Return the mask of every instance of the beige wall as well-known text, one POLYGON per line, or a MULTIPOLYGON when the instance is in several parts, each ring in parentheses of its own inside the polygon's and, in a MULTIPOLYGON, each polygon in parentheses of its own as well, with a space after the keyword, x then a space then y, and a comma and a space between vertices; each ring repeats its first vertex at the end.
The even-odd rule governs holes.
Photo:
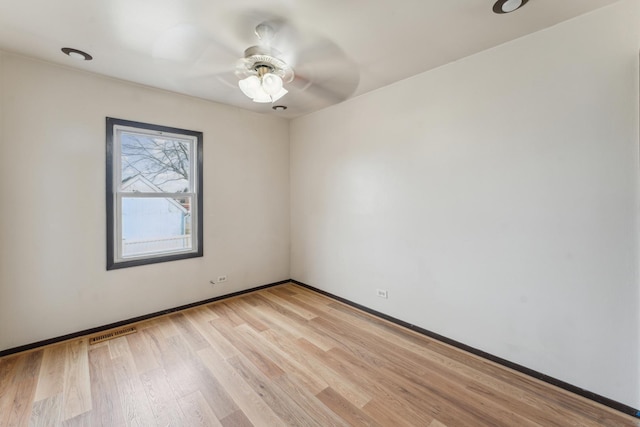
POLYGON ((638 239, 638 51, 640 39, 638 1, 623 2, 293 121, 291 127, 291 176, 292 278, 493 354, 635 407, 640 407, 638 239), (376 289, 388 289, 389 299, 376 298, 376 289))
POLYGON ((130 84, 3 53, 0 57, 0 257, 0 350, 14 347, 289 278, 288 122, 282 120, 204 101, 130 84), (105 116, 204 131, 204 257, 106 272, 105 209, 105 116), (214 287, 208 282, 223 273, 229 277, 227 284, 214 287))

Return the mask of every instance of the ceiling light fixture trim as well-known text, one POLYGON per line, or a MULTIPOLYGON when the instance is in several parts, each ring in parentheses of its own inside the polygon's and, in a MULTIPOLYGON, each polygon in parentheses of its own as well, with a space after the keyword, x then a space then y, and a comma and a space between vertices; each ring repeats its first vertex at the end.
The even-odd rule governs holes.
POLYGON ((523 7, 529 0, 497 0, 493 7, 493 12, 497 14, 504 14, 513 12, 523 7))
POLYGON ((68 56, 74 59, 87 61, 91 61, 93 58, 91 55, 83 51, 73 48, 67 47, 65 47, 60 50, 68 56))

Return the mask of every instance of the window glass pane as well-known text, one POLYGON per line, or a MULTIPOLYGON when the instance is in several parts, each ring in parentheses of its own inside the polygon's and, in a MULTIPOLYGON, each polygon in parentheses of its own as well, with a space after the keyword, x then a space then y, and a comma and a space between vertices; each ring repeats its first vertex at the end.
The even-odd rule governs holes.
POLYGON ((121 192, 162 192, 171 193, 192 191, 189 176, 192 144, 187 140, 123 131, 120 136, 121 148, 121 175, 122 179, 121 186, 121 192))
POLYGON ((123 258, 147 254, 190 251, 193 247, 192 236, 191 210, 192 202, 190 195, 183 198, 149 198, 123 197, 121 210, 122 216, 122 246, 121 250, 123 258))

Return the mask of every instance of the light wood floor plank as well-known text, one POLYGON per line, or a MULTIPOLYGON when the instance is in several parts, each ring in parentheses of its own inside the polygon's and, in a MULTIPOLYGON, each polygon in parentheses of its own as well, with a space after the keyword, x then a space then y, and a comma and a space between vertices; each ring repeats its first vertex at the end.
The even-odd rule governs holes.
POLYGON ((314 394, 318 393, 329 386, 324 380, 305 368, 294 359, 274 345, 265 337, 247 325, 241 325, 235 328, 235 331, 243 336, 246 342, 251 342, 260 346, 262 352, 273 361, 297 383, 314 394))
POLYGON ((274 330, 281 332, 285 332, 296 338, 304 338, 323 350, 327 351, 339 344, 339 343, 328 337, 320 334, 316 331, 309 327, 304 327, 307 321, 297 316, 298 323, 292 322, 291 318, 287 317, 288 312, 282 309, 268 301, 263 299, 259 299, 257 295, 252 295, 253 299, 249 299, 255 304, 253 311, 263 313, 259 317, 274 330))
POLYGON ((138 332, 90 346, 86 337, 15 355, 0 358, 0 426, 214 426, 235 427, 260 426, 422 426, 426 427, 493 426, 593 426, 640 427, 639 420, 371 315, 300 286, 285 284, 137 323, 138 332))
POLYGON ((188 320, 184 314, 180 313, 175 313, 168 318, 176 325, 176 329, 180 332, 180 336, 189 344, 190 348, 196 351, 208 347, 209 344, 205 338, 188 320))
POLYGON ((191 427, 203 426, 204 427, 222 427, 222 425, 202 394, 198 391, 195 392, 179 399, 179 404, 185 416, 183 423, 191 427))
POLYGON ((240 375, 223 358, 212 349, 205 349, 198 352, 203 362, 226 389, 240 409, 251 423, 257 426, 282 426, 286 425, 273 411, 264 401, 258 393, 248 385, 240 375))
POLYGON ((8 425, 9 417, 13 405, 15 401, 15 396, 17 392, 17 388, 15 386, 16 366, 21 358, 21 355, 12 355, 0 359, 0 427, 5 427, 8 425))
POLYGON ((92 409, 91 384, 89 369, 89 356, 87 339, 80 339, 66 344, 65 373, 63 392, 63 409, 62 415, 64 420, 73 418, 92 409))
POLYGON ((217 329, 212 326, 211 321, 219 318, 218 316, 210 320, 209 316, 203 315, 199 312, 194 312, 188 317, 194 326, 203 336, 208 342, 210 346, 215 347, 217 352, 223 355, 225 359, 238 355, 239 351, 220 334, 217 329))
POLYGON ((396 398, 394 403, 382 398, 375 397, 362 408, 363 412, 373 419, 385 426, 403 427, 415 427, 416 425, 427 426, 433 421, 432 417, 425 413, 419 413, 404 405, 399 408, 396 398))
POLYGON ((374 427, 382 425, 345 399, 341 395, 330 388, 327 388, 317 395, 318 399, 324 403, 329 408, 347 422, 351 426, 369 426, 374 427))
POLYGON ((233 310, 243 321, 253 329, 260 332, 263 331, 268 330, 270 327, 262 321, 261 321, 259 317, 254 314, 251 309, 251 305, 247 304, 243 301, 239 299, 234 301, 234 306, 233 310))
MULTIPOLYGON (((236 329, 229 324, 224 324, 221 320, 223 319, 217 319, 211 322, 211 323, 232 345, 238 349, 243 356, 247 358, 265 375, 269 378, 272 379, 284 374, 284 371, 275 363, 260 349, 259 351, 249 342, 240 335, 236 333, 236 329)), ((237 356, 230 359, 237 359, 237 356)))
POLYGON ((137 372, 142 373, 160 368, 160 363, 154 354, 145 333, 150 328, 142 328, 136 333, 125 336, 128 343, 136 365, 137 372))
POLYGON ((167 377, 165 372, 161 367, 141 374, 141 380, 154 415, 155 425, 170 426, 180 426, 184 417, 182 410, 179 405, 177 396, 173 392, 172 387, 167 377))
POLYGON ((70 419, 62 421, 62 427, 92 427, 92 412, 86 412, 70 419))
MULTIPOLYGON (((543 425, 554 425, 552 419, 570 415, 572 411, 567 411, 552 400, 548 400, 545 393, 537 394, 534 399, 532 393, 495 378, 492 373, 487 373, 464 364, 446 356, 446 352, 434 351, 447 349, 451 352, 451 347, 433 340, 429 341, 429 346, 423 345, 427 339, 411 331, 404 330, 391 326, 385 321, 373 318, 368 314, 356 312, 341 304, 335 303, 327 307, 327 314, 340 319, 340 321, 353 323, 363 327, 374 325, 374 329, 378 329, 377 334, 381 334, 390 345, 408 350, 420 357, 428 360, 429 366, 450 377, 454 377, 459 382, 463 382, 480 394, 486 395, 495 401, 508 402, 508 406, 520 413, 525 413, 533 420, 543 425)), ((576 420, 576 425, 599 425, 606 421, 601 418, 597 420, 592 419, 588 416, 584 416, 581 420, 576 420)), ((469 358, 474 358, 485 364, 492 363, 470 355, 469 358)), ((588 411, 576 411, 587 415, 588 411)), ((500 366, 499 370, 506 370, 500 366)), ((454 350, 456 354, 460 351, 454 350)))
POLYGON ((17 403, 15 397, 18 391, 16 386, 12 384, 12 386, 4 391, 0 396, 0 427, 5 427, 9 426, 9 419, 12 412, 13 406, 17 403))
POLYGON ((503 408, 498 404, 476 395, 474 400, 468 398, 472 394, 464 391, 464 385, 460 385, 450 379, 439 376, 420 361, 411 358, 402 353, 402 349, 398 348, 389 351, 389 346, 377 343, 378 339, 377 335, 351 326, 342 322, 336 322, 329 318, 318 318, 313 321, 327 333, 332 334, 343 339, 345 349, 336 349, 330 350, 342 359, 351 358, 353 363, 367 363, 362 369, 384 370, 388 376, 398 382, 404 381, 414 387, 416 391, 443 406, 452 410, 456 407, 466 408, 466 412, 473 412, 479 423, 496 426, 501 425, 508 426, 512 425, 535 426, 534 422, 523 418, 503 408))
POLYGON ((238 407, 236 403, 230 395, 227 389, 222 385, 218 379, 204 364, 200 359, 192 359, 192 364, 198 377, 197 380, 198 390, 205 399, 218 419, 222 419, 237 411, 238 407))
POLYGON ((65 373, 65 360, 68 344, 61 344, 48 347, 43 350, 43 358, 40 370, 35 397, 33 398, 37 401, 55 396, 55 395, 62 394, 64 390, 63 386, 65 373))
POLYGON ((308 310, 300 304, 296 304, 289 301, 282 297, 280 297, 277 291, 275 293, 273 290, 269 290, 261 294, 263 297, 271 301, 284 309, 296 314, 297 315, 306 320, 310 320, 318 316, 313 310, 308 310))
POLYGON ((302 338, 297 339, 279 335, 279 334, 272 330, 268 330, 261 333, 269 337, 270 342, 279 348, 290 357, 296 361, 310 373, 319 378, 329 386, 338 392, 344 397, 358 407, 362 407, 371 400, 372 396, 365 388, 360 387, 352 380, 352 376, 346 377, 342 375, 324 363, 317 357, 313 354, 326 354, 323 350, 302 338))
POLYGON ((125 420, 123 414, 119 395, 115 376, 108 347, 98 347, 89 350, 89 360, 91 399, 92 404, 91 413, 91 423, 94 425, 125 425, 125 420))
POLYGON ((228 301, 222 301, 208 305, 207 308, 217 315, 217 318, 210 321, 210 323, 217 322, 225 323, 233 327, 246 323, 245 320, 238 316, 235 311, 231 308, 229 304, 234 304, 234 300, 232 299, 228 301))
MULTIPOLYGON (((410 351, 416 358, 420 358, 437 372, 452 378, 468 387, 472 388, 478 393, 488 396, 495 401, 500 401, 519 412, 526 413, 534 421, 543 425, 552 425, 551 416, 547 416, 547 410, 552 410, 551 405, 545 405, 545 401, 531 399, 530 395, 517 388, 496 380, 491 376, 470 368, 467 366, 431 350, 430 348, 416 344, 400 336, 393 334, 384 334, 384 340, 390 345, 410 351), (529 411, 530 406, 534 406, 533 410, 529 411)), ((328 313, 334 315, 342 321, 350 321, 362 327, 366 325, 366 319, 355 319, 347 314, 328 307, 328 313)), ((381 334, 384 329, 380 329, 381 334)))
POLYGON ((165 338, 169 338, 175 336, 180 335, 180 332, 176 326, 174 322, 170 322, 166 321, 166 318, 171 316, 170 315, 164 316, 158 318, 152 319, 146 322, 145 323, 146 327, 158 327, 165 338))
POLYGON ((14 426, 27 425, 30 418, 41 364, 43 356, 43 350, 38 350, 26 354, 24 358, 20 358, 15 366, 15 374, 12 381, 15 392, 13 396, 13 404, 9 407, 7 425, 14 426))
POLYGON ((114 374, 124 418, 127 426, 143 426, 152 425, 154 420, 153 413, 150 406, 132 354, 125 336, 109 342, 110 346, 117 342, 120 356, 112 360, 113 366, 114 374))
POLYGON ((62 402, 62 393, 54 395, 38 400, 33 403, 29 424, 30 427, 54 427, 61 424, 62 402))
POLYGON ((35 390, 35 379, 33 380, 24 380, 16 383, 16 392, 13 404, 9 410, 7 425, 10 426, 16 426, 27 425, 31 415, 33 404, 29 405, 29 401, 33 401, 32 397, 33 397, 35 390))
POLYGON ((253 427, 253 423, 249 420, 243 411, 239 410, 221 420, 221 425, 224 427, 253 427))
POLYGON ((306 415, 296 400, 293 399, 273 381, 263 373, 247 359, 242 356, 238 356, 227 361, 240 376, 261 398, 286 425, 291 426, 323 427, 318 420, 306 415))
MULTIPOLYGON (((414 401, 413 405, 409 404, 414 396, 407 396, 411 394, 402 381, 394 381, 389 377, 373 373, 374 367, 352 362, 350 356, 334 358, 334 350, 327 352, 320 352, 316 350, 317 357, 322 360, 322 364, 333 367, 338 373, 338 378, 348 378, 355 386, 368 391, 372 397, 361 403, 351 398, 348 394, 341 392, 340 394, 357 407, 361 407, 366 413, 377 412, 373 407, 374 402, 384 402, 383 406, 377 409, 400 420, 404 418, 411 424, 425 425, 433 419, 426 407, 420 411, 416 411, 426 396, 422 395, 414 401)), ((314 349, 309 347, 310 351, 314 349)))
POLYGON ((301 339, 297 340, 297 344, 301 349, 305 351, 309 359, 315 361, 316 365, 326 367, 325 374, 329 374, 324 378, 332 389, 353 405, 360 408, 367 404, 373 399, 375 390, 363 381, 341 361, 333 364, 328 352, 323 351, 302 337, 301 339), (348 372, 346 376, 344 372, 348 372))

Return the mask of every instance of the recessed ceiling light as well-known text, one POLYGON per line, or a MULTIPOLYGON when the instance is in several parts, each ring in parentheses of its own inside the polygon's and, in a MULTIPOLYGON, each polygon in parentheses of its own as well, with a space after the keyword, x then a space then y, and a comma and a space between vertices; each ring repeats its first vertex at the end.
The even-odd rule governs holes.
POLYGON ((73 48, 66 47, 61 49, 63 53, 74 59, 80 60, 89 61, 93 59, 92 56, 87 53, 73 48))
POLYGON ((289 107, 282 105, 274 105, 276 106, 272 106, 272 109, 276 111, 283 111, 287 109, 289 107))
POLYGON ((494 13, 501 14, 509 13, 514 11, 520 8, 526 4, 529 0, 499 0, 494 4, 493 9, 494 13))

